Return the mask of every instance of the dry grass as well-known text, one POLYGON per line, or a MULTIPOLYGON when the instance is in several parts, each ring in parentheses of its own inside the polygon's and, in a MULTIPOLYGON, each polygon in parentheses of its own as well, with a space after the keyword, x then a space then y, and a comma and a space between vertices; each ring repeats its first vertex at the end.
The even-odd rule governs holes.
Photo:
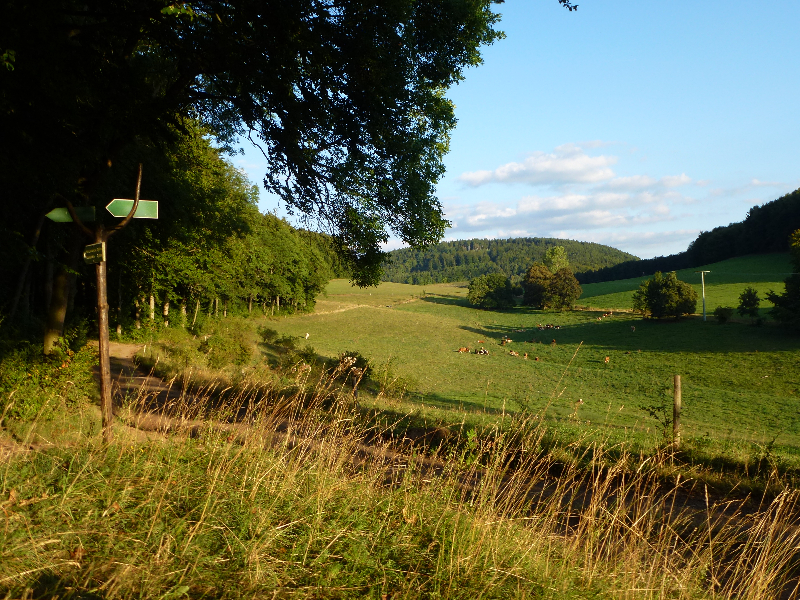
POLYGON ((298 381, 292 392, 253 384, 223 392, 212 385, 173 395, 153 413, 152 399, 141 394, 127 408, 126 423, 163 432, 152 439, 131 438, 121 423, 113 446, 102 447, 95 428, 71 432, 72 444, 9 454, 0 466, 3 520, 0 542, 0 589, 6 597, 115 598, 241 597, 504 598, 797 598, 798 492, 788 489, 764 506, 715 499, 691 481, 665 478, 673 458, 667 450, 643 460, 616 446, 582 446, 583 460, 566 462, 542 445, 548 430, 539 418, 517 417, 507 429, 450 441, 439 450, 400 452, 403 445, 362 423, 341 366, 312 382, 298 381))

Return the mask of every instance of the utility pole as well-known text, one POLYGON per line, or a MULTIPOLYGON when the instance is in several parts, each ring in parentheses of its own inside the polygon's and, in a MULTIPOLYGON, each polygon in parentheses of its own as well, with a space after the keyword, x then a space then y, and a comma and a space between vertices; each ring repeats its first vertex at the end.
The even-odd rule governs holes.
POLYGON ((674 377, 673 412, 673 441, 675 448, 679 448, 681 439, 680 424, 682 397, 681 380, 681 376, 676 374, 674 377))
POLYGON ((695 271, 695 273, 700 273, 701 275, 702 294, 703 310, 703 321, 706 322, 706 300, 705 295, 704 276, 706 273, 710 273, 712 271, 704 270, 706 271, 700 270, 702 271, 695 271))

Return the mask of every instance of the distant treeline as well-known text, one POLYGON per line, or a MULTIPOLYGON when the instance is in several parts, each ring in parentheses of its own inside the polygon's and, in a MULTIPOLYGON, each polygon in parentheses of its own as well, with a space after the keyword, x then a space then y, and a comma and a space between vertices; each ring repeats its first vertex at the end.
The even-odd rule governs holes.
POLYGON ((515 238, 511 239, 476 239, 444 242, 426 250, 400 249, 390 253, 391 262, 385 266, 383 280, 400 283, 421 284, 463 281, 494 272, 502 272, 516 280, 521 278, 534 261, 542 261, 548 249, 555 246, 564 246, 572 269, 576 271, 587 271, 611 266, 624 261, 637 260, 635 256, 601 244, 551 238, 515 238))
POLYGON ((597 269, 577 270, 576 276, 580 283, 595 283, 651 275, 657 271, 666 272, 696 267, 744 255, 789 251, 789 235, 800 227, 800 189, 761 206, 752 207, 744 221, 718 227, 702 233, 691 243, 686 251, 677 254, 642 260, 631 260, 597 269))

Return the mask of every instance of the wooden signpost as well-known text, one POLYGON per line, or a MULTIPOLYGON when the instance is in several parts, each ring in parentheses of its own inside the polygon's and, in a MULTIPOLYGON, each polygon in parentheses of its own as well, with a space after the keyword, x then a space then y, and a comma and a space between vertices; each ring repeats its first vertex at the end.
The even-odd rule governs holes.
POLYGON ((102 425, 104 443, 109 444, 112 440, 112 426, 113 420, 110 369, 107 282, 106 242, 112 235, 126 226, 132 218, 158 218, 158 201, 139 201, 143 165, 139 164, 135 196, 133 200, 115 199, 106 206, 108 212, 117 217, 124 217, 122 222, 108 230, 99 222, 93 230, 87 227, 84 222, 95 222, 95 207, 75 207, 67 200, 67 208, 54 209, 46 216, 56 222, 74 222, 94 243, 87 245, 84 252, 84 259, 87 264, 95 264, 96 272, 99 351, 102 425))

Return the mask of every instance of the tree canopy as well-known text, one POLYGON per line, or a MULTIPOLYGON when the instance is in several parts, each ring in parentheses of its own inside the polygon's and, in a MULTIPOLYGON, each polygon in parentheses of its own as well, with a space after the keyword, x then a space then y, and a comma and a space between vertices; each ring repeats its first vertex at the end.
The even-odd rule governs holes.
POLYGON ((698 294, 690 285, 682 281, 678 280, 675 272, 671 272, 664 275, 659 271, 651 278, 641 283, 639 288, 633 295, 633 309, 644 314, 649 313, 653 318, 676 317, 693 313, 696 309, 698 294))
POLYGON ((113 167, 123 150, 138 138, 165 139, 186 114, 202 122, 223 142, 233 146, 238 136, 247 136, 260 146, 270 165, 263 182, 266 189, 279 195, 287 206, 322 224, 334 237, 342 254, 357 268, 353 279, 359 284, 376 283, 385 254, 381 246, 391 232, 413 247, 437 242, 447 224, 434 191, 455 119, 453 106, 443 93, 462 78, 466 67, 481 63, 480 47, 503 36, 494 27, 499 18, 488 0, 389 0, 382 2, 315 0, 243 0, 235 2, 200 0, 174 4, 167 0, 41 0, 6 1, 0 30, 5 68, 0 69, 0 126, 5 136, 0 161, 19 177, 15 184, 40 207, 56 193, 78 204, 102 205, 94 190, 101 171, 113 167))
POLYGON ((515 304, 512 287, 509 278, 502 273, 492 273, 478 277, 469 282, 468 299, 470 303, 484 309, 503 309, 512 308, 515 304))

